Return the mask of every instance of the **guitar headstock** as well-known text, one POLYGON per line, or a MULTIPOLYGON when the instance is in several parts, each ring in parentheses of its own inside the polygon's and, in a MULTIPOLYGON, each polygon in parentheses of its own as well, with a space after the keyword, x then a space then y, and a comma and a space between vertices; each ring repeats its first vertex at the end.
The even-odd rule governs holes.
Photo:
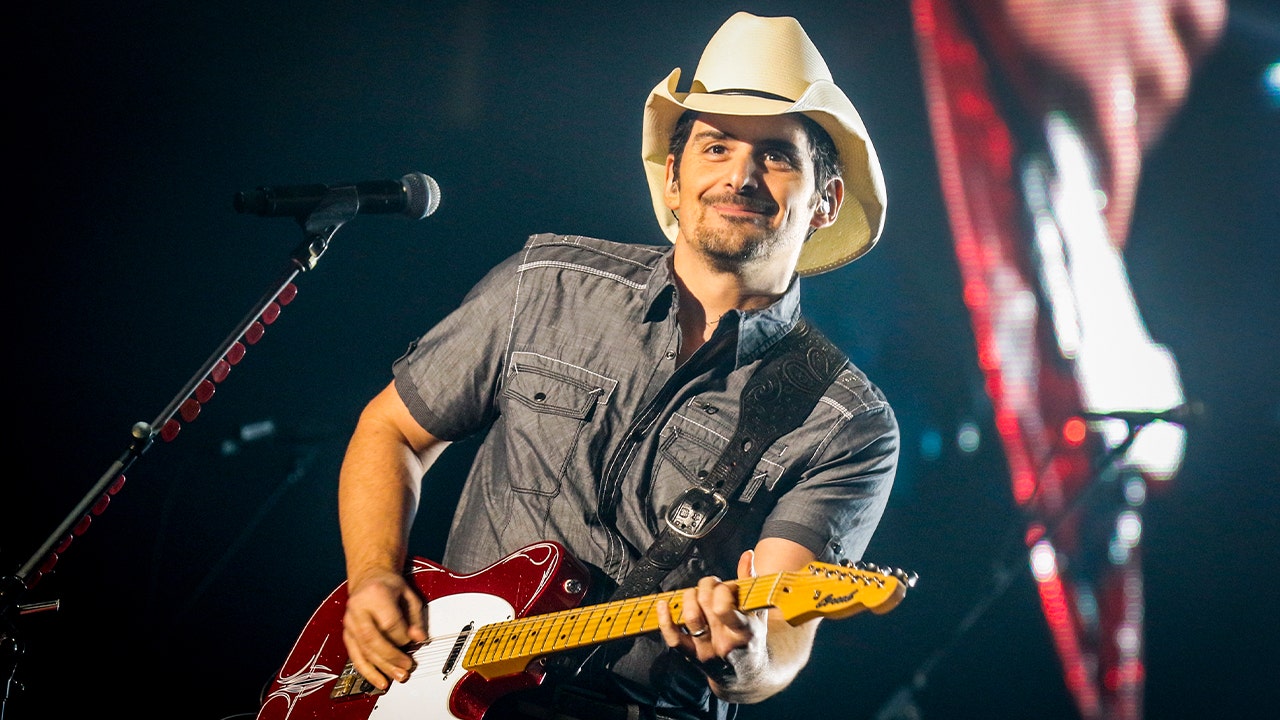
POLYGON ((887 613, 898 605, 905 596, 907 588, 914 586, 918 578, 915 574, 898 569, 882 567, 871 563, 837 564, 811 562, 804 570, 782 574, 779 585, 773 593, 773 606, 779 609, 787 620, 794 625, 818 617, 844 618, 865 610, 880 614, 887 613))

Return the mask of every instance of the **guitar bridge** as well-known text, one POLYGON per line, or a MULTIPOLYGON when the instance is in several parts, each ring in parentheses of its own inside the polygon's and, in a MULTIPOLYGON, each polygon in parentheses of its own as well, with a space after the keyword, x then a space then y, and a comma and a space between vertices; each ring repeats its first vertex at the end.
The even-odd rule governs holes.
POLYGON ((384 691, 377 688, 365 679, 354 667, 349 660, 345 665, 343 670, 335 682, 330 694, 330 699, 335 700, 351 699, 356 697, 382 694, 384 691))

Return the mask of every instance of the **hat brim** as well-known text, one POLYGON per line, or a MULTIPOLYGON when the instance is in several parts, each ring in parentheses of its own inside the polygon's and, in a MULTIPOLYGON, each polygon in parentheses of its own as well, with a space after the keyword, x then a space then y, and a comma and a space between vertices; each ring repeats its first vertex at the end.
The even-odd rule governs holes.
POLYGON ((847 194, 833 225, 815 231, 802 248, 796 270, 802 276, 819 274, 844 265, 862 256, 877 242, 882 231, 885 206, 884 180, 873 145, 855 108, 840 89, 828 81, 816 81, 794 102, 746 95, 675 91, 681 71, 677 68, 652 91, 645 107, 642 143, 642 155, 654 210, 665 235, 674 242, 678 229, 678 219, 665 205, 664 194, 666 160, 669 153, 669 139, 681 114, 687 110, 716 114, 744 116, 770 116, 791 113, 802 113, 821 125, 835 142, 847 194))

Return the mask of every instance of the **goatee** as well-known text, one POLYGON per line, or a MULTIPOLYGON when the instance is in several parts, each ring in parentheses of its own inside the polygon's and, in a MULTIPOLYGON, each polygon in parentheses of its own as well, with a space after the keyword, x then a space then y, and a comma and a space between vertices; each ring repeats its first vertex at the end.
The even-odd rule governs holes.
MULTIPOLYGON (((731 270, 747 262, 767 257, 778 242, 777 230, 759 226, 751 220, 744 218, 723 217, 729 228, 712 228, 703 223, 698 224, 693 234, 694 243, 718 270, 731 270)), ((767 216, 776 211, 776 206, 769 201, 739 196, 725 197, 708 197, 703 199, 704 213, 713 205, 733 205, 767 216)))

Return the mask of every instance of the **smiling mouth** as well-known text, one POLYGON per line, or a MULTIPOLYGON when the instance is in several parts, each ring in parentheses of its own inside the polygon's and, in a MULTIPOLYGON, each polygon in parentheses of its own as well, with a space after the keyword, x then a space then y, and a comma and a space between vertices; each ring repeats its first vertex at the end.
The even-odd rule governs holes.
POLYGON ((746 215, 760 215, 765 216, 772 215, 775 211, 773 204, 768 202, 762 201, 745 200, 740 198, 708 198, 705 204, 714 209, 720 214, 729 217, 742 217, 746 215))

